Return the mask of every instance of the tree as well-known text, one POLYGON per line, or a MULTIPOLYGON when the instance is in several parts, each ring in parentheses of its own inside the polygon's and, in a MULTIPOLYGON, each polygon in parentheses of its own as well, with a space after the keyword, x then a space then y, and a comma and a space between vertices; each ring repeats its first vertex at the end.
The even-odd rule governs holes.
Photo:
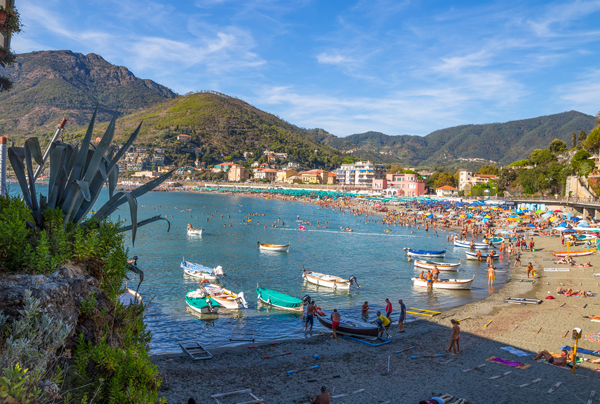
POLYGON ((490 175, 498 175, 499 171, 497 167, 495 166, 489 165, 485 165, 481 167, 479 171, 479 174, 490 175))
POLYGON ((439 188, 443 186, 448 185, 454 187, 456 187, 456 181, 454 176, 450 173, 446 172, 441 172, 435 181, 434 184, 434 188, 439 188))
MULTIPOLYGON (((554 139, 549 145, 549 150, 553 153, 558 154, 566 150, 567 146, 566 142, 563 141, 559 139, 554 139)), ((581 136, 580 134, 579 140, 581 143, 581 136)))
POLYGON ((598 112, 597 116, 596 114, 595 123, 595 127, 600 127, 600 112, 598 112))
POLYGON ((550 150, 546 149, 535 149, 531 154, 529 158, 534 164, 538 165, 542 165, 550 162, 556 159, 555 158, 555 157, 550 150))
POLYGON ((577 136, 575 132, 572 132, 572 148, 575 148, 577 145, 577 136))
POLYGON ((600 126, 592 130, 587 137, 585 144, 585 148, 590 152, 593 153, 597 153, 600 149, 600 126))
POLYGON ((578 141, 579 144, 583 144, 586 140, 587 139, 587 135, 585 131, 583 130, 581 130, 579 134, 578 141))

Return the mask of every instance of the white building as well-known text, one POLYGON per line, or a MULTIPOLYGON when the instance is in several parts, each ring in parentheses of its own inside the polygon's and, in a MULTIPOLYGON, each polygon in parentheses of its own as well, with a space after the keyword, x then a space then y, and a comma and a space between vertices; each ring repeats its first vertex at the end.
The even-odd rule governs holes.
POLYGON ((467 185, 471 186, 490 182, 492 180, 497 180, 498 176, 493 175, 475 174, 470 171, 462 168, 459 172, 459 185, 458 190, 464 190, 467 185))
POLYGON ((365 162, 360 161, 352 164, 344 164, 336 171, 338 184, 341 185, 365 186, 372 187, 373 185, 373 180, 380 179, 385 179, 386 171, 385 165, 381 164, 375 164, 369 161, 365 162))

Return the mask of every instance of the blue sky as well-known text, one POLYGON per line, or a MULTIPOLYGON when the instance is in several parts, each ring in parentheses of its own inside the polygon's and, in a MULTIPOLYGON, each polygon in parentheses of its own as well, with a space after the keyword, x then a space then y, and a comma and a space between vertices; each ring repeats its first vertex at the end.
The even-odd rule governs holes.
POLYGON ((321 127, 340 137, 371 130, 391 134, 426 135, 434 130, 463 124, 501 122, 573 110, 595 115, 600 108, 600 0, 561 2, 533 1, 454 1, 246 0, 173 0, 158 2, 144 0, 16 0, 26 28, 12 40, 16 52, 57 49, 99 54, 111 63, 126 66, 139 77, 151 79, 184 95, 187 91, 215 90, 240 98, 303 128, 321 127))

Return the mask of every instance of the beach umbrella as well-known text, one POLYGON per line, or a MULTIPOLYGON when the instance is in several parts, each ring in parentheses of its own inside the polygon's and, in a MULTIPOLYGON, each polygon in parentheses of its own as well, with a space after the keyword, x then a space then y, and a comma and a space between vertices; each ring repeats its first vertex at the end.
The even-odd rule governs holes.
POLYGON ((425 217, 429 218, 433 218, 433 214, 430 214, 425 217))
POLYGON ((563 213, 563 211, 559 210, 554 210, 553 213, 563 213))
POLYGON ((583 220, 581 221, 577 224, 581 227, 587 226, 590 224, 587 221, 583 220))
POLYGON ((536 213, 540 214, 538 213, 543 213, 546 211, 542 210, 536 210, 536 213))
POLYGON ((492 217, 490 216, 485 216, 485 218, 489 219, 492 217))
POLYGON ((577 222, 581 219, 577 217, 573 217, 571 220, 574 222, 577 222))
POLYGON ((532 224, 528 224, 527 227, 536 227, 536 225, 532 224))

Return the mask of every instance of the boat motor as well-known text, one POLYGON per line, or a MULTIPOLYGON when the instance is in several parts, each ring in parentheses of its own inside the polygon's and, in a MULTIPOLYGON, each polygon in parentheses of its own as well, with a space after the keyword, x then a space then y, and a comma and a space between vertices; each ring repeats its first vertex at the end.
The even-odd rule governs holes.
POLYGON ((312 301, 310 296, 308 295, 304 295, 302 299, 303 302, 307 304, 310 304, 311 302, 312 301))
POLYGON ((220 275, 224 277, 226 277, 226 276, 223 271, 223 268, 221 266, 217 266, 214 270, 215 275, 220 275))
POLYGON ((357 281, 357 278, 355 276, 351 276, 349 279, 349 281, 351 285, 353 284, 358 288, 360 288, 360 286, 357 281))
POLYGON ((214 312, 214 309, 210 298, 208 297, 206 301, 207 305, 209 309, 209 312, 212 313, 214 312))
POLYGON ((236 300, 236 301, 238 304, 242 304, 244 308, 248 308, 248 304, 245 298, 245 296, 244 292, 240 292, 238 295, 238 297, 236 300))

